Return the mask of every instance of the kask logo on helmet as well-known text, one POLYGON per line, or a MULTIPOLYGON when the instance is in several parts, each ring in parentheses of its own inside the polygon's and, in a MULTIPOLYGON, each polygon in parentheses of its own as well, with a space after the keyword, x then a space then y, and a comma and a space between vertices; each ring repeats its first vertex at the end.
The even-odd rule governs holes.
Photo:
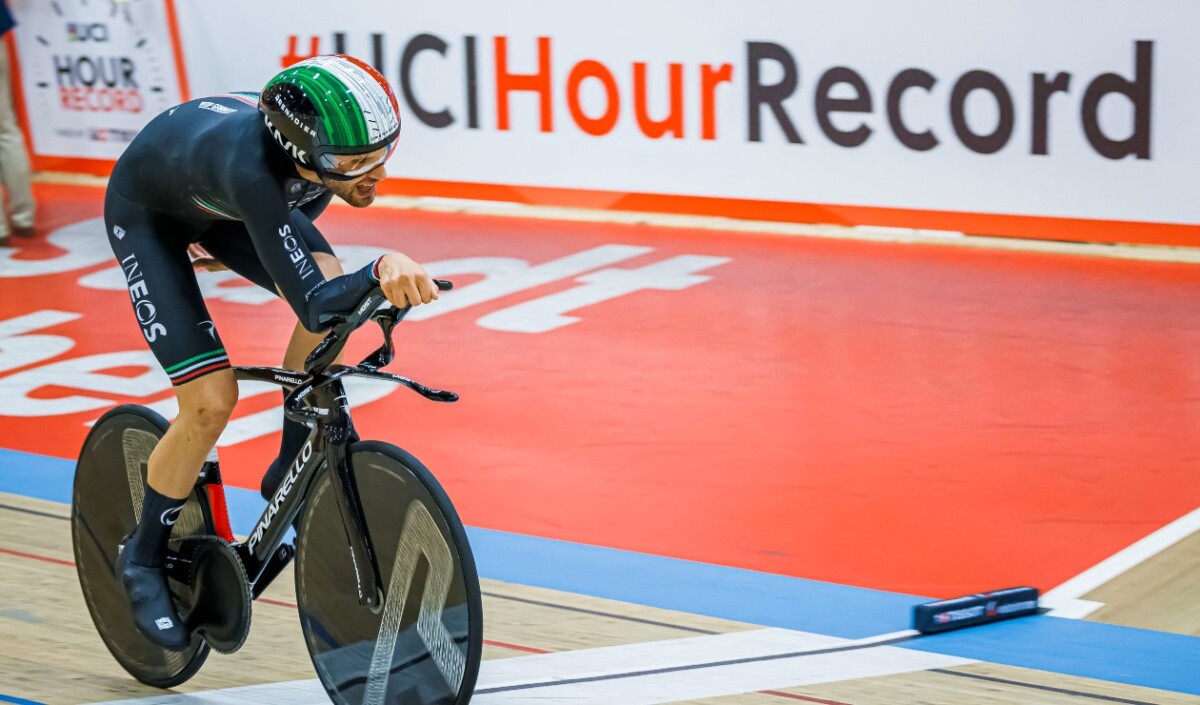
POLYGON ((280 146, 291 155, 292 159, 303 164, 309 164, 307 154, 307 150, 300 149, 278 130, 272 122, 269 116, 264 115, 264 121, 266 126, 280 146))

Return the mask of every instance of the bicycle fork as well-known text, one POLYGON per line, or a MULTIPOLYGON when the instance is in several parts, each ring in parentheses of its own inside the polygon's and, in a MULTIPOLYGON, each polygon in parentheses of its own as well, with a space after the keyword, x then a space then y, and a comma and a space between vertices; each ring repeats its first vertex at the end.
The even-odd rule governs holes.
POLYGON ((344 388, 339 380, 332 384, 334 411, 331 422, 325 427, 327 441, 326 448, 326 462, 336 496, 351 558, 354 567, 357 596, 360 605, 374 611, 381 610, 384 598, 381 578, 375 554, 368 534, 363 507, 349 459, 348 445, 358 439, 349 415, 348 403, 344 388))

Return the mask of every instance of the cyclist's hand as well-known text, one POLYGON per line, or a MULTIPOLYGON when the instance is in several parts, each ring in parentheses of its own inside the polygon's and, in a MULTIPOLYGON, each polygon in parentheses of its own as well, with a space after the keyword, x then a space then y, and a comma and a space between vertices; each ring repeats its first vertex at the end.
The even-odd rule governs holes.
POLYGON ((378 270, 381 288, 388 301, 397 307, 414 306, 438 300, 438 290, 432 278, 422 266, 407 256, 400 253, 389 253, 380 260, 378 270))
POLYGON ((204 269, 208 271, 220 271, 227 270, 228 267, 216 259, 200 245, 193 243, 188 246, 188 253, 192 266, 196 269, 204 269))

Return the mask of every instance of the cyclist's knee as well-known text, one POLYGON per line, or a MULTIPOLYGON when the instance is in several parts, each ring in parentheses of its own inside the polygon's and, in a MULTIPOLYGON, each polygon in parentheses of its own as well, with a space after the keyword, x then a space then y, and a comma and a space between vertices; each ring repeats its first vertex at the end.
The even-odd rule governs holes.
POLYGON ((232 370, 221 370, 180 386, 177 390, 179 409, 178 420, 187 423, 200 434, 216 436, 224 429, 238 400, 238 389, 232 370))
POLYGON ((328 279, 345 274, 340 261, 336 256, 322 252, 315 252, 313 255, 323 275, 328 279))

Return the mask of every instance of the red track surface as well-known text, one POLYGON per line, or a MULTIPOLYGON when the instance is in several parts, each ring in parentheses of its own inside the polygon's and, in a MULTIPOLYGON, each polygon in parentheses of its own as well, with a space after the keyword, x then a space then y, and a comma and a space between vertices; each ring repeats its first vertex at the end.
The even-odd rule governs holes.
MULTIPOLYGON (((400 357, 391 369, 463 395, 458 405, 435 405, 400 391, 355 411, 361 435, 395 440, 433 468, 471 525, 849 584, 928 595, 950 595, 1020 583, 1051 588, 1200 505, 1200 270, 1194 266, 925 246, 907 246, 394 211, 332 208, 319 222, 332 242, 394 247, 426 262, 468 257, 516 257, 535 265, 610 243, 655 248, 605 268, 637 268, 682 254, 728 257, 731 261, 699 272, 712 280, 676 291, 642 290, 572 312, 575 324, 536 334, 487 330, 475 322, 487 314, 578 286, 572 277, 401 327, 400 357)), ((76 282, 105 263, 68 273, 0 280, 0 320, 49 308, 85 316, 38 332, 71 337, 77 345, 55 360, 144 347, 124 290, 83 289, 76 282)), ((209 307, 235 364, 276 364, 293 323, 282 302, 253 306, 218 301, 209 307)), ((40 418, 3 418, 0 446, 71 458, 99 411, 40 418)), ((41 186, 41 237, 20 255, 34 259, 60 254, 44 238, 53 229, 101 214, 99 189, 41 186)), ((227 483, 252 487, 278 445, 271 436, 221 450, 227 483)), ((246 399, 237 417, 278 405, 274 394, 246 399)), ((364 331, 351 352, 360 356, 377 344, 377 334, 364 331)), ((89 391, 87 396, 142 403, 170 396, 131 397, 89 391)), ((44 386, 33 397, 70 396, 80 391, 44 386)), ((0 373, 0 389, 28 367, 0 373)), ((459 295, 477 277, 455 276, 460 288, 459 295)))

